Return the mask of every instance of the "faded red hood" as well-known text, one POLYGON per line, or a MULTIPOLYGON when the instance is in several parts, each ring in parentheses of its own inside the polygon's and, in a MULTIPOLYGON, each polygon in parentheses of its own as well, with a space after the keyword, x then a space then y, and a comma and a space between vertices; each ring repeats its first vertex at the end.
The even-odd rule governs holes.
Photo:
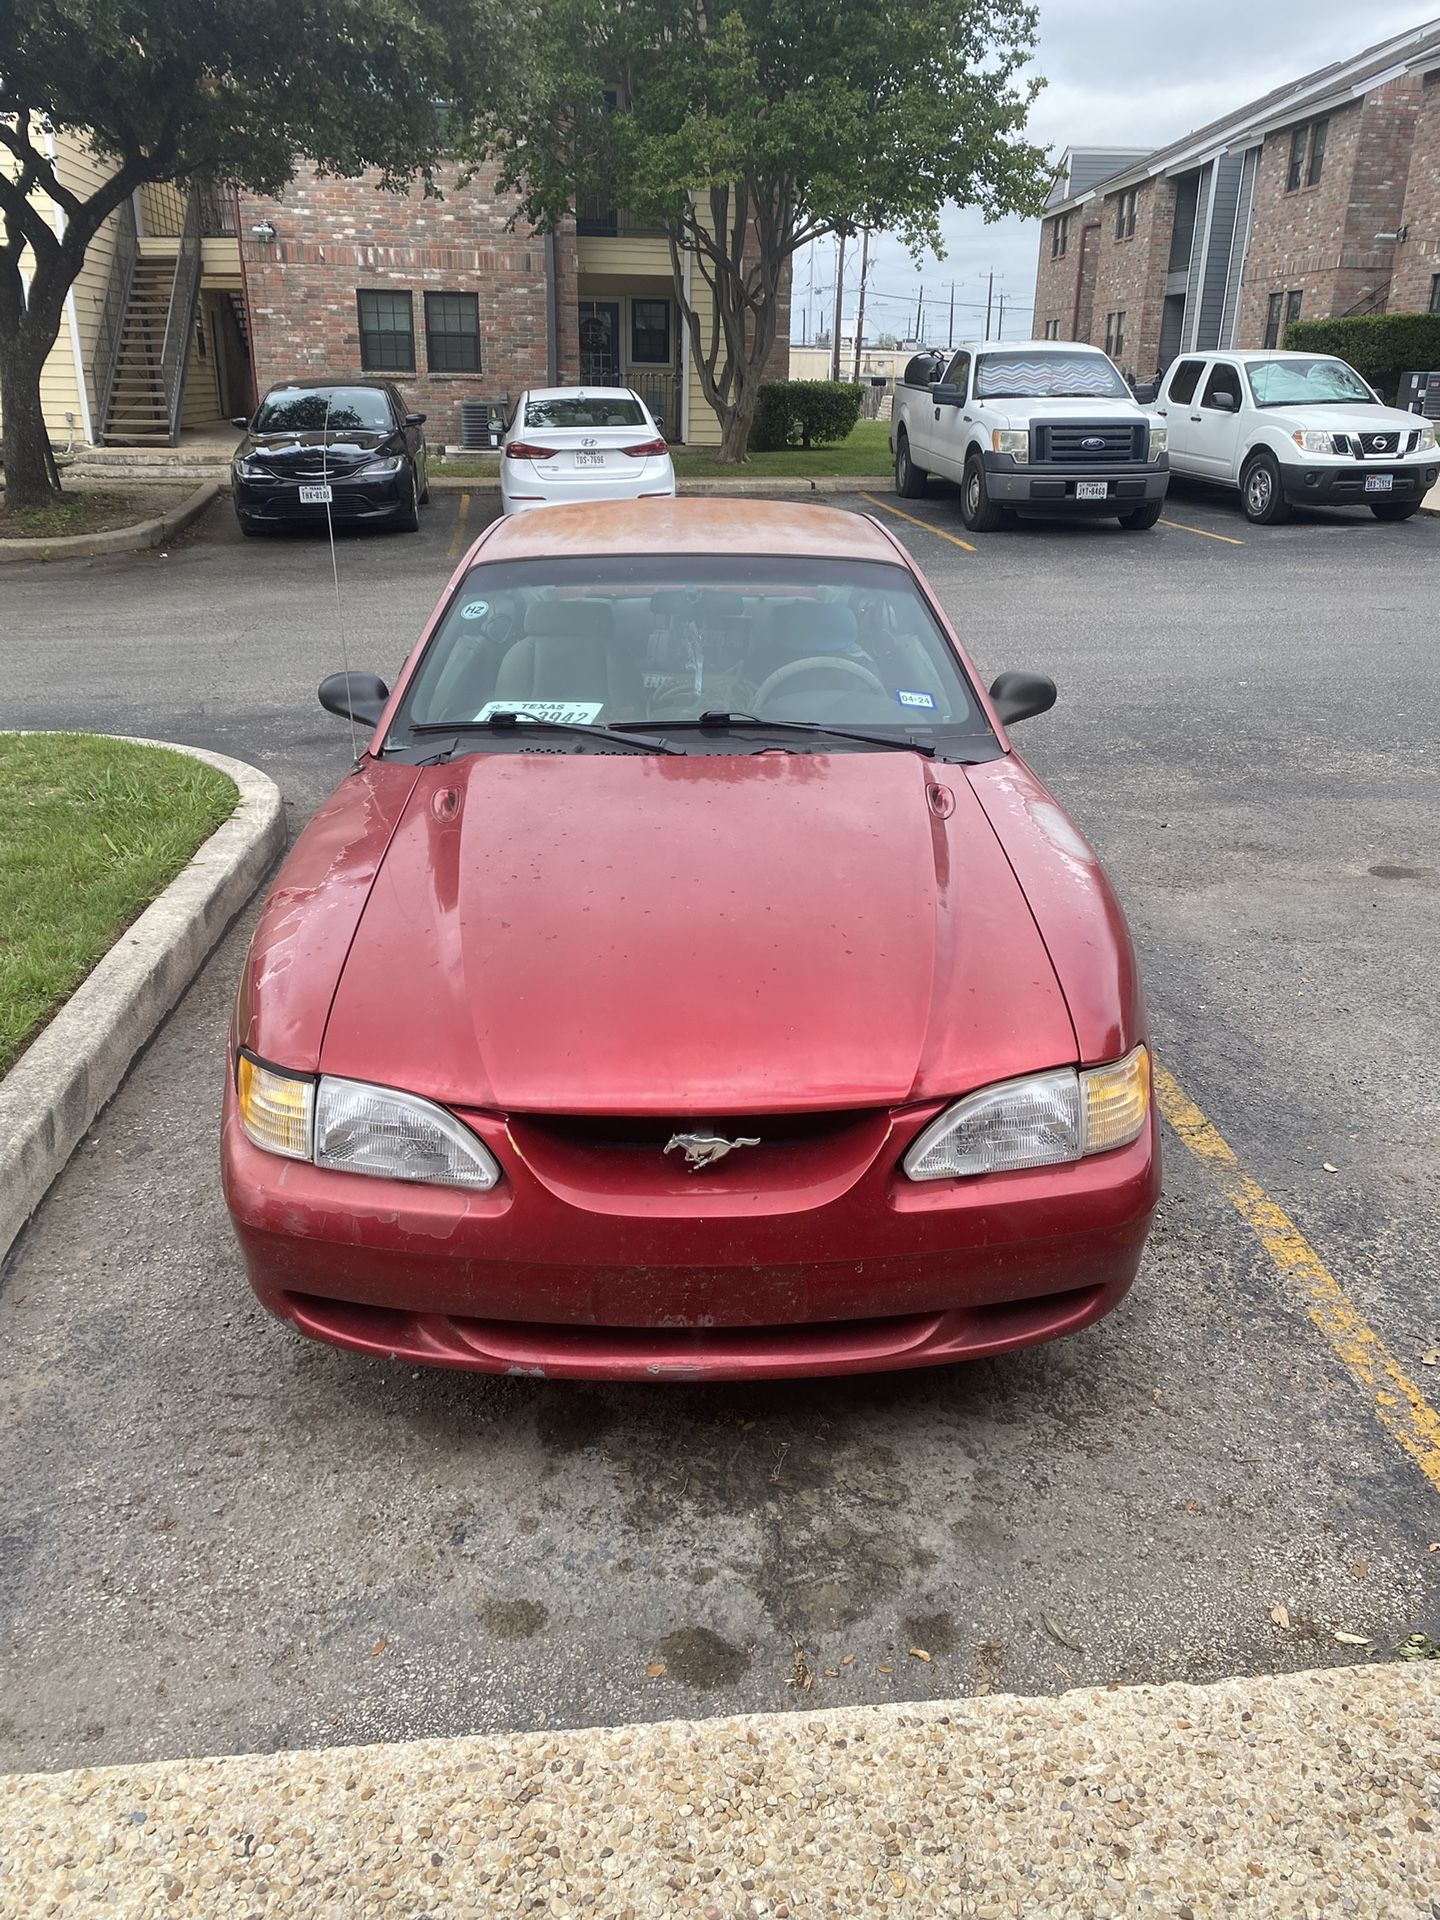
POLYGON ((669 757, 634 754, 477 754, 422 774, 381 864, 342 975, 322 1045, 322 1070, 412 1090, 451 1105, 509 1111, 698 1115, 888 1105, 943 1095, 1076 1058, 1074 1034, 1055 975, 1016 880, 961 769, 927 764, 908 752, 669 757), (926 789, 939 783, 954 797, 953 814, 939 818, 926 789))

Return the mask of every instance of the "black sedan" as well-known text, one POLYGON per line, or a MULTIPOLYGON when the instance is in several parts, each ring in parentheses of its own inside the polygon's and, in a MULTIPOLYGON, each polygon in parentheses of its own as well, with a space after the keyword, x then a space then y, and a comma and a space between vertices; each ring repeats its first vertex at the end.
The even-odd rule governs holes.
POLYGON ((409 412, 399 390, 388 381, 290 382, 270 389, 251 421, 233 421, 247 432, 232 461, 232 491, 241 532, 252 536, 285 525, 337 522, 389 524, 411 532, 419 529, 419 506, 430 498, 422 413, 409 412))

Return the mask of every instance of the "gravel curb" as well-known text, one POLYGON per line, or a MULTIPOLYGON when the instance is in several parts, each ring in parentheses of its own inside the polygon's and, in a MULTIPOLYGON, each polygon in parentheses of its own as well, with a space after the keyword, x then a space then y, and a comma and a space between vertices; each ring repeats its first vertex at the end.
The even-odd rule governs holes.
POLYGON ((148 1764, 8 1778, 0 1813, 0 1913, 65 1919, 104 1911, 113 1920, 220 1920, 349 1915, 475 1920, 520 1913, 608 1920, 839 1920, 879 1913, 914 1920, 1226 1920, 1431 1919, 1440 1866, 1440 1672, 1392 1663, 1193 1686, 1078 1691, 1056 1698, 1007 1697, 148 1764))
POLYGON ((91 534, 43 539, 0 539, 0 564, 18 561, 92 557, 115 552, 126 552, 158 546, 198 518, 222 490, 222 483, 208 479, 171 512, 132 526, 91 534))
MULTIPOLYGON (((236 811, 205 841, 185 868, 127 929, 0 1083, 0 1259, 4 1256, 104 1104, 113 1095, 135 1057, 195 975, 216 940, 256 888, 284 844, 285 826, 280 788, 259 770, 226 756, 168 741, 137 741, 195 757, 229 776, 240 792, 236 811)), ((0 1880, 0 1914, 6 1912, 0 1880)))

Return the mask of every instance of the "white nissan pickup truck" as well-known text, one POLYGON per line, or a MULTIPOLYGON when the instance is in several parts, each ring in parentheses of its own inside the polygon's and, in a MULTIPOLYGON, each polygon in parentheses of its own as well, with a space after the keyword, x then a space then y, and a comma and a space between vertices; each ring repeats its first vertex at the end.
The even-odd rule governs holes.
POLYGON ((1229 352, 1185 355, 1170 367, 1155 406, 1169 426, 1171 467, 1178 475, 1239 489, 1246 518, 1259 525, 1283 519, 1295 505, 1368 505, 1378 520, 1404 520, 1414 515, 1440 474, 1434 425, 1411 413, 1386 406, 1353 367, 1330 356, 1295 352, 1229 352))
POLYGON ((914 355, 896 386, 890 433, 897 493, 918 498, 932 473, 960 486, 962 519, 972 531, 994 531, 1016 513, 1112 515, 1126 528, 1151 528, 1160 517, 1169 476, 1166 427, 1136 402, 1124 379, 1104 352, 1081 343, 1044 340, 967 346, 949 355, 931 352, 914 355))

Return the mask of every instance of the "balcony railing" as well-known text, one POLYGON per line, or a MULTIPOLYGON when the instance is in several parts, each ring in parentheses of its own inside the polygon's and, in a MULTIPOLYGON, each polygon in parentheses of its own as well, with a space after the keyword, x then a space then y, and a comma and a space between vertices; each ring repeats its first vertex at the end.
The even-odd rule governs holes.
POLYGON ((576 233, 583 237, 664 237, 666 230, 662 223, 644 221, 628 211, 614 207, 602 193, 579 196, 576 206, 576 233))
POLYGON ((200 231, 203 237, 232 236, 236 231, 233 189, 228 186, 205 182, 189 187, 168 181, 147 184, 140 192, 143 233, 146 238, 179 240, 184 234, 192 196, 199 200, 200 231))
POLYGON ((92 362, 94 419, 98 430, 102 429, 108 419, 121 342, 138 253, 138 237, 133 199, 127 196, 117 211, 115 243, 106 295, 100 315, 92 362))

